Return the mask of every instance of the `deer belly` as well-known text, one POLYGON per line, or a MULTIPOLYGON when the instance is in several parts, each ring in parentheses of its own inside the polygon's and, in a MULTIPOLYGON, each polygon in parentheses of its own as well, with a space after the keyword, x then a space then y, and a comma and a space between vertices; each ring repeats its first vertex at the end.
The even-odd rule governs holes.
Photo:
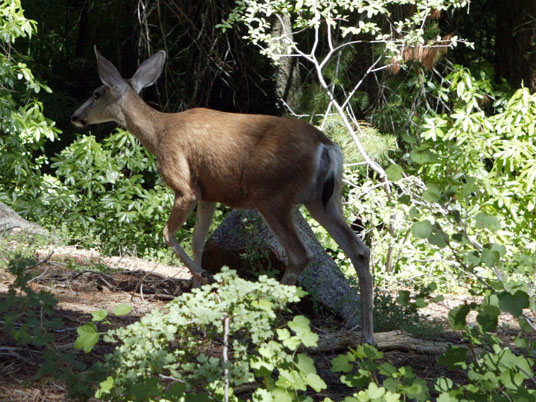
POLYGON ((208 201, 218 202, 235 209, 249 209, 253 207, 246 193, 238 183, 223 185, 225 183, 205 182, 203 183, 198 183, 198 191, 197 198, 208 201))

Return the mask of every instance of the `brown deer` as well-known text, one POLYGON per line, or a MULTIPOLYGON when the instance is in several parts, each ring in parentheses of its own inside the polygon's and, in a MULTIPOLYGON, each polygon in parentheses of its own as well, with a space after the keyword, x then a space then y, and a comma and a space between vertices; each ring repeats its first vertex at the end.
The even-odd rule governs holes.
POLYGON ((372 281, 369 269, 369 250, 350 228, 343 217, 340 196, 343 157, 339 147, 313 126, 301 120, 264 115, 226 113, 208 109, 197 108, 177 113, 162 113, 147 105, 139 95, 140 90, 155 83, 162 71, 166 55, 164 51, 159 51, 141 64, 131 79, 123 79, 113 64, 102 56, 95 48, 99 78, 104 85, 96 89, 93 94, 72 116, 71 122, 79 127, 113 120, 130 131, 156 157, 157 167, 163 179, 174 192, 175 198, 169 219, 163 233, 166 241, 192 273, 194 287, 207 282, 210 278, 201 267, 202 252, 217 201, 234 208, 257 209, 288 254, 288 266, 281 280, 282 284, 294 284, 312 257, 297 233, 291 214, 295 205, 304 204, 315 219, 323 225, 351 260, 359 277, 362 307, 362 341, 374 344, 372 313, 372 281), (192 246, 193 260, 185 253, 175 236, 197 203, 197 213, 192 246))

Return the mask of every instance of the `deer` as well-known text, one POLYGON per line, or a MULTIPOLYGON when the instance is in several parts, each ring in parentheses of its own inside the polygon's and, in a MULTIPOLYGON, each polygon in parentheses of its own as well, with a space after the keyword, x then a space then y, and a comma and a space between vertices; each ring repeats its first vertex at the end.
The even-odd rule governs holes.
POLYGON ((303 120, 269 115, 232 113, 203 108, 196 108, 174 113, 161 112, 147 104, 140 96, 140 91, 156 82, 163 70, 166 57, 165 51, 158 51, 142 63, 130 79, 124 79, 114 65, 99 53, 95 45, 98 76, 103 85, 94 90, 92 96, 74 112, 70 121, 76 126, 82 128, 92 124, 114 121, 134 135, 155 157, 157 169, 162 178, 174 193, 174 201, 163 235, 168 246, 172 248, 191 273, 193 287, 211 282, 211 277, 202 267, 202 253, 217 203, 240 209, 256 209, 287 254, 288 262, 280 283, 293 286, 313 256, 300 238, 292 218, 292 210, 299 205, 305 205, 311 216, 323 226, 352 262, 358 276, 360 286, 362 342, 374 344, 372 279, 369 269, 370 251, 349 226, 344 218, 341 199, 343 158, 341 149, 321 131, 303 120), (197 204, 196 219, 192 241, 192 260, 177 241, 176 235, 197 204))

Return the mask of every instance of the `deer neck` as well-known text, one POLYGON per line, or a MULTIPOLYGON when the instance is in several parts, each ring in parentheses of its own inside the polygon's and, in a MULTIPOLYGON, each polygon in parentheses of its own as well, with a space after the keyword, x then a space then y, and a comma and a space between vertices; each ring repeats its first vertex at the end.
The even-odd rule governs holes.
POLYGON ((159 126, 163 118, 159 117, 162 113, 153 108, 146 103, 133 91, 128 91, 122 110, 124 119, 122 125, 138 139, 151 153, 156 154, 158 148, 158 144, 160 140, 159 135, 160 131, 159 126))

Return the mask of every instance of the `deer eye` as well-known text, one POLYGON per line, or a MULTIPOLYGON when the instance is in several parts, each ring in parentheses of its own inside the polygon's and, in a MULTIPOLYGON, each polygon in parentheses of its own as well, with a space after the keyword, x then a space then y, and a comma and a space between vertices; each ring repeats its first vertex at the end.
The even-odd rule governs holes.
POLYGON ((97 100, 101 97, 100 93, 96 92, 93 93, 93 97, 96 101, 97 100))

